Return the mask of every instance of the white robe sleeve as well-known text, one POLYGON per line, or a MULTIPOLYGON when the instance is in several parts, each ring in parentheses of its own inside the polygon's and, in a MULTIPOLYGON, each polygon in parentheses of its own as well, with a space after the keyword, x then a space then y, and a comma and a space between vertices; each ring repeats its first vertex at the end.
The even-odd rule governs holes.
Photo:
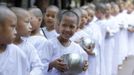
MULTIPOLYGON (((28 63, 28 60, 24 52, 19 47, 14 48, 16 49, 16 56, 17 56, 17 60, 16 63, 18 63, 16 64, 18 67, 15 67, 17 69, 17 75, 29 75, 29 71, 31 70, 29 69, 29 63, 28 63)), ((9 75, 11 75, 9 74, 9 75)), ((15 53, 15 52, 14 53, 15 53)), ((15 55, 15 54, 14 54, 15 55)))
POLYGON ((43 64, 42 64, 40 59, 35 48, 31 46, 31 52, 32 50, 30 57, 31 70, 30 75, 43 75, 43 64))
POLYGON ((49 63, 50 63, 52 58, 53 53, 52 49, 53 51, 51 43, 50 44, 49 40, 45 42, 43 46, 42 44, 43 47, 41 47, 45 49, 41 51, 41 60, 44 65, 44 75, 48 75, 49 63))

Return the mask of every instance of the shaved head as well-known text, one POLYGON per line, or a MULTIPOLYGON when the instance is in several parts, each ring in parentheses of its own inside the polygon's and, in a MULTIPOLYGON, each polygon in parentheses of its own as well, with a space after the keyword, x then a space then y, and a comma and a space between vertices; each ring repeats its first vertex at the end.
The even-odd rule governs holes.
POLYGON ((9 9, 7 7, 1 6, 0 7, 0 44, 8 44, 12 42, 15 37, 16 31, 15 29, 17 21, 16 15, 9 9))
POLYGON ((12 18, 16 19, 16 15, 9 9, 7 7, 1 6, 0 7, 0 23, 2 23, 9 17, 14 17, 12 18))
POLYGON ((52 6, 47 7, 46 12, 50 10, 51 10, 57 13, 59 12, 59 8, 55 6, 51 5, 52 6))
POLYGON ((39 17, 43 17, 43 15, 40 9, 38 8, 31 8, 29 9, 30 13, 32 13, 34 16, 39 17))
POLYGON ((29 14, 27 10, 21 8, 15 7, 11 8, 11 10, 16 14, 17 18, 22 18, 26 16, 29 16, 29 14))

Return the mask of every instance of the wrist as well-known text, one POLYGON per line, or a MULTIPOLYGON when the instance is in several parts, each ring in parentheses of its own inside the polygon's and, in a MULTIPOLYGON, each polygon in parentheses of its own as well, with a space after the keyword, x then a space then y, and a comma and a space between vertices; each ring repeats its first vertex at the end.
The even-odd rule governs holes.
POLYGON ((48 71, 52 70, 53 66, 53 65, 52 61, 51 63, 49 63, 48 71))

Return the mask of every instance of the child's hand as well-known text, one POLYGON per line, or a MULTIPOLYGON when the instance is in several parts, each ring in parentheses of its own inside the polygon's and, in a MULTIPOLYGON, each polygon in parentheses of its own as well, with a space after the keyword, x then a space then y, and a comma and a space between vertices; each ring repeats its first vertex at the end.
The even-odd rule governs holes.
POLYGON ((84 62, 83 71, 86 71, 87 70, 89 65, 88 66, 88 61, 86 61, 84 62))
POLYGON ((93 55, 94 57, 95 53, 93 51, 94 47, 89 48, 91 49, 87 49, 85 50, 88 55, 93 55))
POLYGON ((59 59, 58 59, 54 60, 54 61, 50 63, 50 67, 51 66, 62 72, 65 72, 67 69, 67 65, 63 63, 63 60, 59 59))
POLYGON ((128 28, 129 33, 130 32, 134 32, 134 28, 128 28))

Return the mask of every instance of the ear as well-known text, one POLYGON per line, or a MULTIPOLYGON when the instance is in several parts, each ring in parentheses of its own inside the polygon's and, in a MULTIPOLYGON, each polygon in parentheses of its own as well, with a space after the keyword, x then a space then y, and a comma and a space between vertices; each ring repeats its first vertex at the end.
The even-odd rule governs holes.
POLYGON ((38 19, 41 23, 42 19, 40 16, 38 19))
POLYGON ((0 25, 0 32, 3 31, 3 28, 1 24, 0 25))

